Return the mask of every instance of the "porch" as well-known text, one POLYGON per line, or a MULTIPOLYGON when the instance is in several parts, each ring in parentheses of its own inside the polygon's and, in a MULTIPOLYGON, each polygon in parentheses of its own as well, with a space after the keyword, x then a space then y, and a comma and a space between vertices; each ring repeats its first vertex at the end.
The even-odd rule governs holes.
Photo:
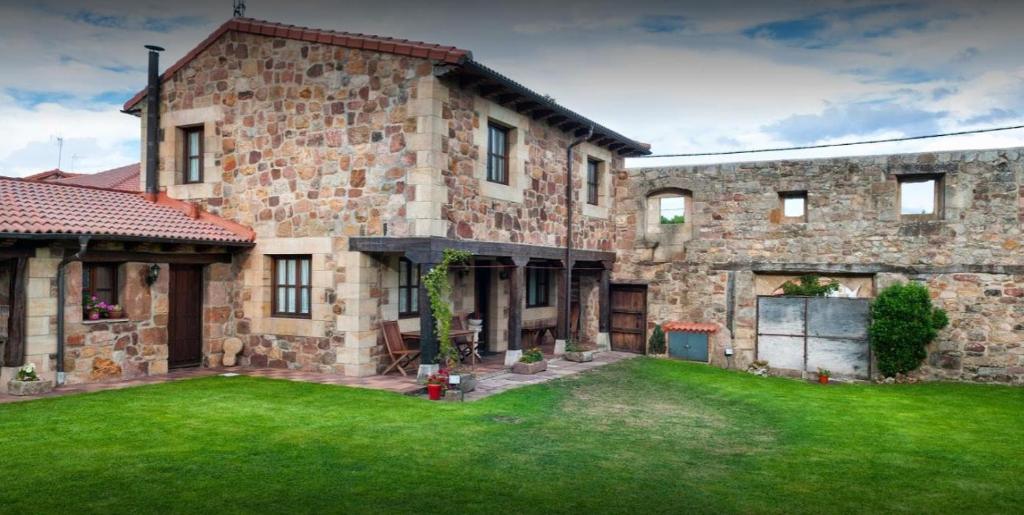
POLYGON ((350 250, 367 254, 382 267, 382 287, 386 299, 379 313, 383 321, 398 321, 403 333, 414 338, 421 354, 418 364, 434 364, 438 349, 434 319, 430 310, 426 286, 417 279, 440 263, 445 248, 468 251, 473 257, 469 263, 450 268, 453 313, 462 325, 470 315, 484 321, 477 340, 482 360, 476 366, 499 371, 518 360, 525 348, 539 347, 548 355, 555 355, 556 344, 571 339, 591 349, 608 350, 610 317, 608 290, 614 252, 573 250, 568 260, 569 272, 564 248, 519 244, 456 240, 445 238, 393 238, 362 237, 349 239, 350 250))

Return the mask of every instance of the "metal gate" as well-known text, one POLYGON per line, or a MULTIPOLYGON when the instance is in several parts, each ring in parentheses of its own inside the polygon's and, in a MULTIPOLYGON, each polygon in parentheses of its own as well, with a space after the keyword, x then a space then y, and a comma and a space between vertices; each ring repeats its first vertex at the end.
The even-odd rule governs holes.
POLYGON ((759 296, 757 302, 757 359, 765 360, 774 368, 815 372, 819 368, 828 369, 837 375, 866 379, 870 377, 870 349, 868 341, 868 327, 870 323, 869 299, 855 298, 807 297, 779 297, 759 296))

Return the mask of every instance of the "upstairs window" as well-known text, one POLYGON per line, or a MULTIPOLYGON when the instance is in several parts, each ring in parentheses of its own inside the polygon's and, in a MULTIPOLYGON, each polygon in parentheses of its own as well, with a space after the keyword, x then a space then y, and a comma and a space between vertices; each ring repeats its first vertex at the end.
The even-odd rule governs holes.
POLYGON ((418 304, 419 296, 418 292, 420 284, 420 274, 419 267, 405 258, 401 258, 399 262, 399 318, 419 317, 419 308, 418 304))
POLYGON ((779 194, 784 220, 806 222, 807 212, 807 195, 806 191, 798 191, 796 192, 785 192, 779 194))
POLYGON ((592 205, 599 205, 600 168, 601 162, 593 159, 587 159, 587 202, 592 205))
POLYGON ((660 224, 680 224, 685 223, 686 205, 686 198, 681 195, 677 196, 666 196, 659 199, 659 216, 660 224))
POLYGON ((277 256, 273 258, 273 316, 277 317, 300 318, 311 318, 311 256, 277 256))
POLYGON ((536 307, 544 307, 550 305, 550 288, 551 270, 544 268, 527 268, 527 307, 531 308, 536 307))
POLYGON ((911 176, 899 179, 899 211, 902 218, 913 219, 937 219, 942 217, 942 176, 911 176))
POLYGON ((203 151, 203 126, 184 128, 182 131, 184 139, 183 152, 184 174, 184 183, 198 183, 203 182, 203 161, 202 157, 203 151))
POLYGON ((509 181, 509 136, 510 130, 506 127, 490 122, 488 126, 487 181, 508 185, 509 181))

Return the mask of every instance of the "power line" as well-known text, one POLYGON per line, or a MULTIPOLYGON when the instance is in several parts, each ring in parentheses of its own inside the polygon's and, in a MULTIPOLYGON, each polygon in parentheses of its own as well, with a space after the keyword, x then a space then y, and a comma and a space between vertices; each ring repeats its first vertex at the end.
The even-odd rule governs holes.
POLYGON ((953 136, 986 133, 1019 129, 1024 129, 1024 125, 1010 126, 954 132, 915 136, 839 143, 757 149, 698 153, 665 154, 655 155, 634 156, 633 158, 656 158, 713 156, 743 154, 814 149, 859 145, 919 140, 953 136))

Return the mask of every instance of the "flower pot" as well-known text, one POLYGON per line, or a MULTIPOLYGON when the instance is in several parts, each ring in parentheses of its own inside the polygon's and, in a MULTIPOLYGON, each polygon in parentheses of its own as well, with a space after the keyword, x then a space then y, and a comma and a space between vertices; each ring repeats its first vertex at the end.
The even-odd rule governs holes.
POLYGON ((8 383, 8 393, 17 396, 23 396, 40 395, 52 391, 54 385, 52 381, 39 380, 31 381, 20 381, 16 379, 11 379, 8 383))
POLYGON ((547 369, 547 361, 543 360, 542 361, 531 363, 517 362, 512 365, 512 372, 518 374, 534 374, 543 371, 547 369))
POLYGON ((88 319, 91 320, 96 321, 94 320, 99 320, 101 315, 99 311, 90 311, 88 315, 88 319))
POLYGON ((443 389, 443 385, 439 384, 428 384, 427 387, 429 400, 436 401, 441 399, 443 389))
POLYGON ((109 314, 109 318, 114 319, 120 319, 124 318, 124 313, 123 309, 118 311, 110 311, 109 314))
POLYGON ((821 384, 828 384, 829 382, 829 376, 823 375, 819 375, 818 378, 818 382, 821 384))
POLYGON ((594 351, 566 351, 563 356, 566 360, 576 362, 588 362, 593 361, 594 357, 594 351))

